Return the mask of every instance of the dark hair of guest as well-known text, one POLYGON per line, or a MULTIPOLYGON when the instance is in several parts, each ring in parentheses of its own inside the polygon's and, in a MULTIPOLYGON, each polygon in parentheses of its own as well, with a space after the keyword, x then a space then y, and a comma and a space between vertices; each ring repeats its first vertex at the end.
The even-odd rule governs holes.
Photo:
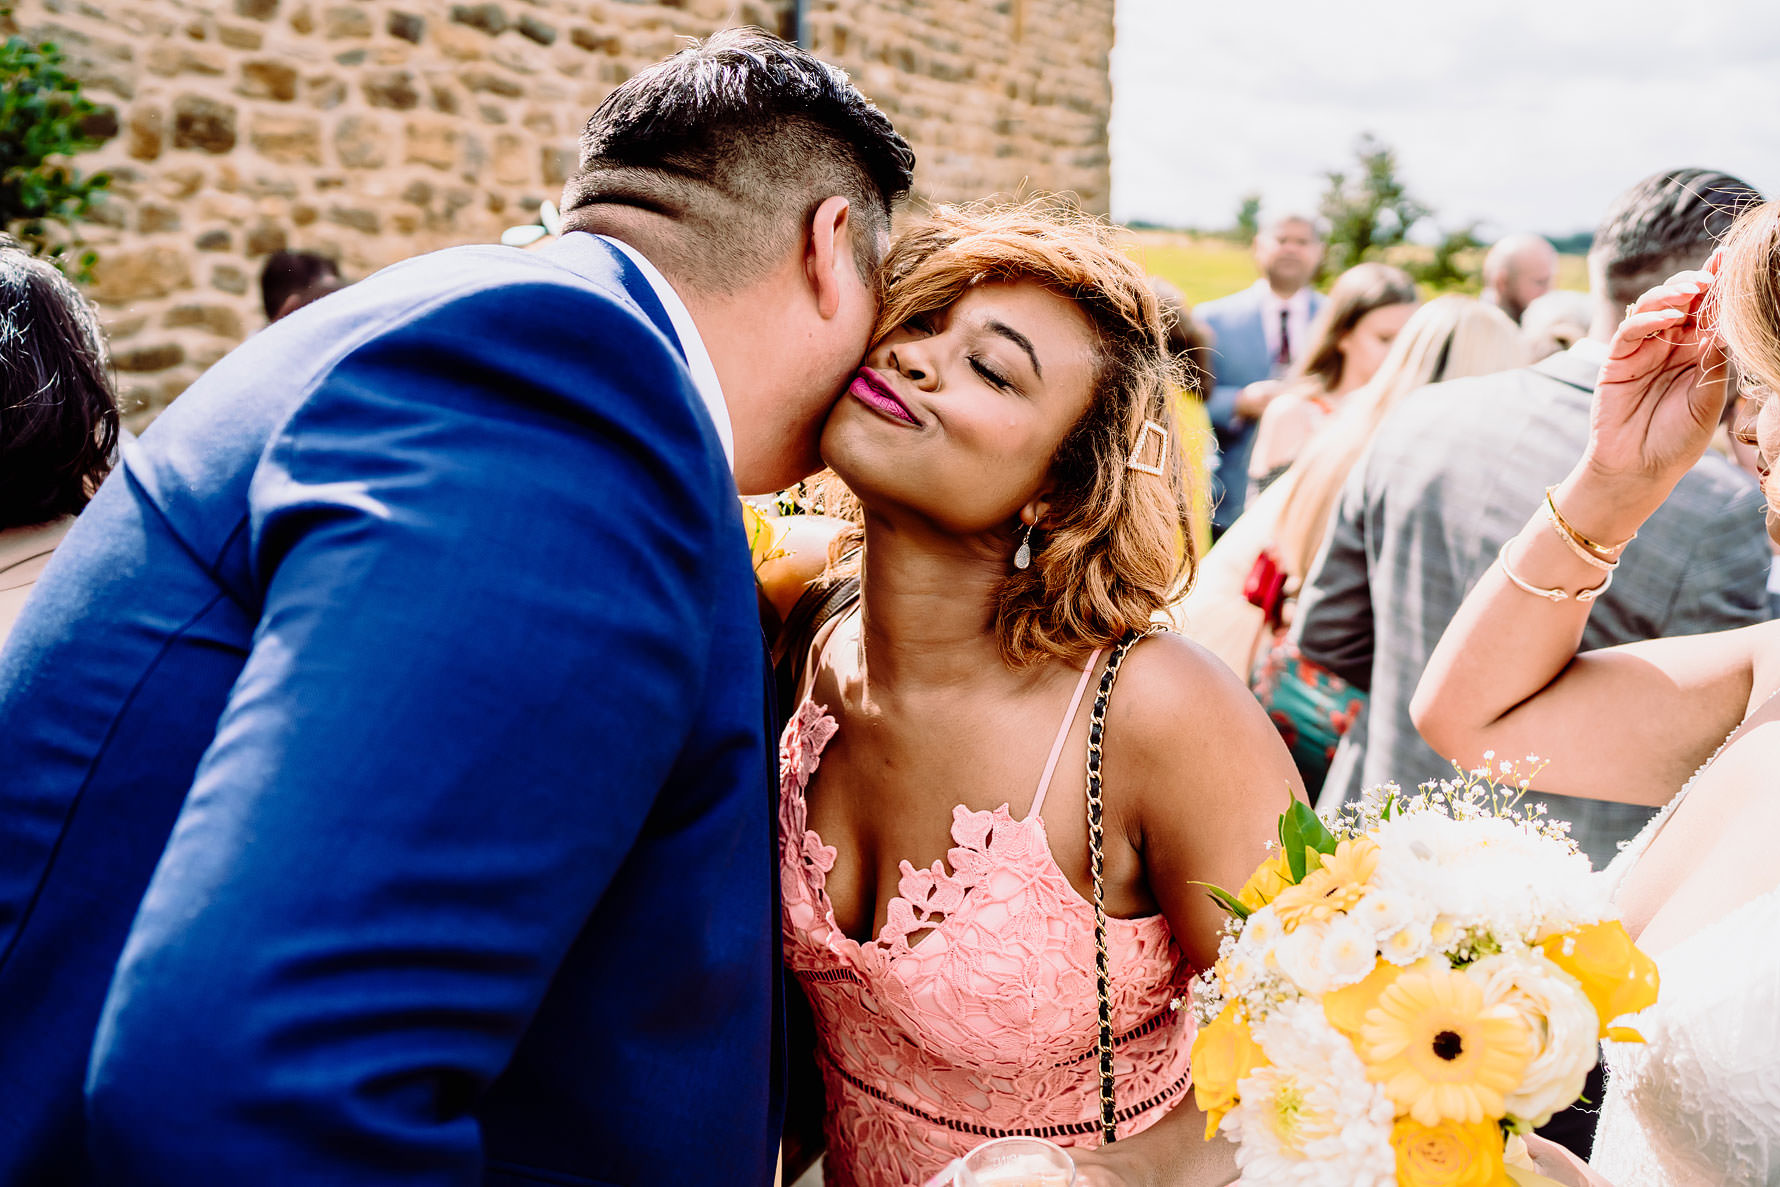
POLYGON ((1608 299, 1615 305, 1626 305, 1677 271, 1702 266, 1740 214, 1763 201, 1759 192, 1740 179, 1719 171, 1690 168, 1650 175, 1620 195, 1603 218, 1590 251, 1591 265, 1601 270, 1606 282, 1608 299))
POLYGON ((671 265, 711 291, 732 291, 781 261, 820 202, 832 195, 847 197, 859 233, 856 261, 866 279, 875 272, 879 242, 888 235, 890 210, 910 188, 915 155, 884 114, 864 98, 840 69, 756 28, 726 29, 638 73, 607 96, 589 120, 581 137, 578 172, 566 184, 562 206, 565 230, 585 229, 589 209, 602 204, 626 205, 668 215, 692 233, 705 250, 690 251, 671 265))
POLYGON ((268 256, 262 268, 260 282, 263 307, 268 320, 276 320, 292 296, 316 290, 323 293, 338 285, 340 275, 337 264, 330 257, 311 251, 279 250, 268 256))
POLYGON ((118 435, 118 410, 99 325, 87 301, 59 270, 0 237, 0 529, 44 523, 82 510, 108 471, 118 435))

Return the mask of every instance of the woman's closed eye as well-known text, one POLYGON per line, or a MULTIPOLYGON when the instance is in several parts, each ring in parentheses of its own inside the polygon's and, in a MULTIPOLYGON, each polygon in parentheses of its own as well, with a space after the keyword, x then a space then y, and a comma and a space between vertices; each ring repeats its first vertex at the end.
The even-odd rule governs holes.
POLYGON ((985 381, 1001 390, 1015 390, 1015 384, 1011 379, 994 368, 982 356, 971 355, 968 360, 971 366, 985 381))

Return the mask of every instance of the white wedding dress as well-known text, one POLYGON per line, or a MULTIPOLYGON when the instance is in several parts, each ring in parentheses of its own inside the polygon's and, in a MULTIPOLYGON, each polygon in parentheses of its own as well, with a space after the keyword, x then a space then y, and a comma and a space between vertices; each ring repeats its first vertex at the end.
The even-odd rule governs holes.
MULTIPOLYGON (((1606 1042, 1607 1088, 1589 1165, 1616 1187, 1780 1186, 1780 888, 1775 888, 1716 920, 1703 920, 1698 931, 1656 957, 1660 973, 1659 1001, 1632 1020, 1646 1044, 1606 1042)), ((1698 773, 1602 873, 1615 892, 1657 831, 1699 778, 1698 773)))

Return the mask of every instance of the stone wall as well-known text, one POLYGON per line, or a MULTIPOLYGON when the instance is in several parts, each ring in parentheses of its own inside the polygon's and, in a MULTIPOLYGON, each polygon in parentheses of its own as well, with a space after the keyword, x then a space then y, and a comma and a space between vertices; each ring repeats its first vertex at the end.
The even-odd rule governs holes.
MULTIPOLYGON (((115 111, 110 142, 79 164, 114 175, 113 195, 83 237, 100 253, 89 294, 99 303, 110 336, 129 423, 138 429, 207 367, 264 323, 256 280, 265 255, 284 246, 334 255, 351 279, 413 254, 459 243, 495 241, 508 225, 534 222, 540 201, 560 193, 581 124, 606 93, 637 69, 718 28, 749 22, 794 37, 792 0, 523 0, 462 4, 433 0, 15 0, 14 15, 0 29, 61 44, 91 98, 115 111)), ((814 51, 843 66, 890 115, 919 152, 917 195, 936 201, 1035 190, 1071 190, 1092 211, 1108 208, 1109 168, 1106 139, 1114 0, 808 0, 805 26, 814 51)))

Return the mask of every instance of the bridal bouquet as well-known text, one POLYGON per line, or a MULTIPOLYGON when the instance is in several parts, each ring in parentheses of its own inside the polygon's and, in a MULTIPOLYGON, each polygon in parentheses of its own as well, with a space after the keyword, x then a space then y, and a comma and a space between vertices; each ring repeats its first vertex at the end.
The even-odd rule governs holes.
POLYGON ((1563 825, 1520 801, 1530 776, 1487 765, 1408 795, 1390 785, 1370 792, 1330 829, 1298 802, 1280 820, 1279 849, 1237 892, 1211 891, 1232 916, 1216 965, 1193 982, 1192 1004, 1201 1025, 1191 1053, 1196 1100, 1208 1116, 1207 1140, 1219 1130, 1236 1142, 1245 1185, 1480 1187, 1545 1181, 1517 1169, 1523 1133, 1578 1099, 1602 1037, 1641 1042, 1636 1032, 1612 1022, 1655 1002, 1657 969, 1631 942, 1563 825))

